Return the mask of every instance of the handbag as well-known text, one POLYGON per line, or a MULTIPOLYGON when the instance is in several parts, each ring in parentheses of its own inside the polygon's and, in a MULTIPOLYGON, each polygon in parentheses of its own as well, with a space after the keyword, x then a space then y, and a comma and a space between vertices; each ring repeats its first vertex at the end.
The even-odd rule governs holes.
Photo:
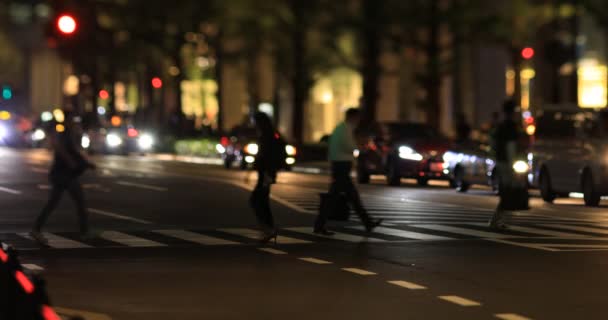
POLYGON ((319 209, 321 215, 327 217, 328 220, 339 221, 348 221, 350 216, 351 211, 346 197, 343 193, 320 193, 320 205, 319 209))

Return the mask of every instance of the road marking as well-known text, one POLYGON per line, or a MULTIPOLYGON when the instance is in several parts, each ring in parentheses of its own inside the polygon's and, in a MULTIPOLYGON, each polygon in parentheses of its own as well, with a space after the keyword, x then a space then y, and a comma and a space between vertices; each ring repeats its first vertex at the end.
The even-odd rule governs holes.
POLYGON ((304 257, 300 258, 297 258, 300 260, 311 263, 323 265, 329 264, 333 264, 332 262, 315 258, 309 257, 304 257))
POLYGON ((292 228, 286 228, 286 230, 297 232, 323 238, 332 239, 342 240, 342 241, 358 243, 363 242, 386 242, 386 240, 376 238, 346 234, 337 232, 333 235, 330 236, 328 235, 317 234, 313 232, 312 228, 308 227, 296 227, 292 228))
POLYGON ((184 230, 156 230, 152 232, 161 234, 167 236, 191 242, 197 243, 203 245, 237 245, 241 243, 233 241, 222 239, 184 230))
POLYGON ((446 296, 438 296, 439 299, 446 301, 465 307, 481 306, 481 303, 471 300, 458 296, 453 295, 450 295, 446 296))
POLYGON ((37 187, 41 190, 50 190, 51 188, 51 186, 47 184, 38 184, 37 187))
POLYGON ((546 243, 541 244, 546 247, 563 248, 579 248, 600 249, 608 249, 608 245, 585 244, 563 244, 555 243, 557 244, 546 243))
POLYGON ((9 188, 4 187, 0 187, 0 191, 5 192, 10 194, 19 195, 22 193, 21 191, 9 188))
POLYGON ((560 251, 558 250, 549 248, 545 246, 545 244, 523 243, 512 241, 505 240, 501 239, 486 239, 484 240, 488 241, 505 244, 522 247, 552 252, 560 251))
MULTIPOLYGON (((60 249, 69 249, 86 248, 90 248, 90 246, 86 244, 66 238, 47 232, 43 232, 43 236, 48 240, 48 246, 53 248, 60 249)), ((19 233, 18 235, 31 240, 35 241, 29 234, 23 233, 19 233)))
POLYGON ((52 307, 59 315, 69 317, 78 317, 87 320, 113 320, 109 315, 79 310, 72 309, 57 307, 52 307))
POLYGON ((103 231, 99 237, 107 240, 125 245, 131 247, 163 247, 167 245, 161 243, 146 239, 130 235, 121 232, 115 231, 103 231))
MULTIPOLYGON (((567 233, 531 227, 518 226, 514 225, 508 225, 507 230, 511 230, 521 232, 533 234, 537 234, 546 236, 557 237, 571 238, 580 237, 581 235, 579 234, 567 233)), ((469 225, 483 226, 487 226, 487 223, 470 223, 469 225)))
POLYGON ((608 230, 604 229, 590 227, 578 226, 571 225, 553 224, 543 224, 543 226, 548 227, 554 227, 560 229, 564 229, 568 230, 584 232, 600 234, 608 234, 608 230))
MULTIPOLYGON (((433 235, 409 231, 402 230, 383 227, 376 227, 372 232, 377 233, 398 237, 410 239, 423 240, 454 240, 454 238, 433 235)), ((356 227, 350 227, 351 229, 364 230, 364 228, 358 226, 356 227)))
POLYGON ((261 251, 277 255, 285 255, 288 253, 286 252, 281 250, 270 248, 258 248, 259 251, 261 251))
MULTIPOLYGON (((244 228, 230 228, 226 229, 219 229, 219 231, 240 236, 251 239, 256 240, 260 240, 260 232, 256 230, 244 228)), ((279 235, 277 239, 277 243, 288 244, 298 244, 313 243, 310 241, 282 236, 279 235)))
POLYGON ((474 236, 485 238, 493 238, 497 239, 506 238, 512 238, 515 236, 509 235, 482 231, 464 228, 448 226, 433 224, 422 224, 420 225, 416 225, 417 228, 421 228, 433 230, 465 235, 474 236))
POLYGON ((129 221, 135 222, 143 224, 147 224, 149 225, 154 223, 146 220, 140 219, 139 219, 110 212, 103 210, 92 208, 88 208, 89 211, 93 213, 110 217, 129 221))
POLYGON ((401 280, 396 280, 392 281, 388 281, 388 283, 401 287, 412 290, 422 290, 427 289, 426 287, 413 283, 401 280))
POLYGON ((44 269, 44 268, 38 265, 34 264, 22 264, 22 267, 28 270, 33 271, 43 271, 44 269))
POLYGON ((357 268, 342 268, 342 270, 348 272, 360 275, 366 276, 377 275, 377 273, 361 269, 357 268))
POLYGON ((506 313, 502 314, 495 314, 495 317, 502 320, 533 320, 531 319, 517 314, 509 313, 506 313))
POLYGON ((161 187, 145 184, 136 183, 124 181, 119 181, 115 183, 123 186, 127 186, 139 188, 143 189, 156 191, 161 192, 165 192, 169 189, 165 187, 161 187))

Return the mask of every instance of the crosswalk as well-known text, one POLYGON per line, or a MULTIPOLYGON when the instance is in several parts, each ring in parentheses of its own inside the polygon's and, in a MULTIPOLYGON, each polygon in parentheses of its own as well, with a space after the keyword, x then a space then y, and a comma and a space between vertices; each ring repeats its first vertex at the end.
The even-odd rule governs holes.
MULTIPOLYGON (((567 224, 559 223, 549 224, 513 225, 507 230, 498 232, 487 228, 484 223, 449 223, 448 224, 426 223, 395 226, 384 226, 376 228, 373 233, 367 233, 362 227, 350 224, 331 229, 337 233, 332 236, 315 235, 310 227, 287 227, 279 230, 278 245, 307 245, 331 242, 364 244, 378 244, 394 242, 401 243, 427 241, 457 241, 477 239, 547 251, 575 251, 608 250, 608 224, 567 224)), ((199 230, 165 229, 159 230, 122 231, 110 230, 101 232, 97 237, 82 239, 76 233, 64 232, 45 232, 44 235, 49 241, 48 247, 42 247, 26 233, 0 233, 0 241, 11 245, 19 250, 63 249, 120 248, 150 248, 204 246, 214 247, 227 246, 256 245, 259 234, 257 230, 248 228, 223 228, 221 229, 199 230)))

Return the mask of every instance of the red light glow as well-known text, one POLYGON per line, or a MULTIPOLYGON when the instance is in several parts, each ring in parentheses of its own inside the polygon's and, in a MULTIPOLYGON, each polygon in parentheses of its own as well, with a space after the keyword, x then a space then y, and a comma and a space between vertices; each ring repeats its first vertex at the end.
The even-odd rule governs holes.
POLYGON ((16 271, 15 273, 15 277, 22 287, 27 294, 30 294, 34 292, 34 286, 33 284, 22 271, 16 271))
POLYGON ((220 142, 221 145, 225 147, 229 144, 229 138, 227 137, 221 137, 220 142))
POLYGON ((526 124, 532 124, 534 123, 534 119, 533 117, 529 117, 525 119, 526 124))
POLYGON ((532 59, 535 53, 534 49, 530 47, 527 47, 522 50, 521 54, 523 58, 529 60, 527 59, 532 59))
POLYGON ((139 133, 138 132, 137 130, 133 128, 129 128, 127 133, 129 137, 137 137, 139 133))
POLYGON ((100 90, 99 93, 99 98, 103 100, 105 100, 109 98, 109 92, 106 90, 100 90))
POLYGON ((57 314, 50 306, 46 305, 42 305, 41 312, 42 315, 44 320, 61 320, 61 319, 57 314))
POLYGON ((0 251, 0 261, 1 261, 5 263, 8 261, 8 256, 1 248, 0 251))
POLYGON ((72 34, 76 31, 77 27, 77 23, 75 19, 71 16, 66 14, 59 17, 57 21, 57 26, 60 32, 67 35, 71 35, 72 34))
POLYGON ((161 79, 157 77, 154 77, 151 81, 153 88, 158 89, 162 88, 163 83, 161 79))

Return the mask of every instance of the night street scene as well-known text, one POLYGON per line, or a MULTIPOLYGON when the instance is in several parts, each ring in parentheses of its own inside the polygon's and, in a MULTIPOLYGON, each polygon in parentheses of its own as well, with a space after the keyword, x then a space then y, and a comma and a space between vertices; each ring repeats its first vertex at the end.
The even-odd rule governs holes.
POLYGON ((0 320, 266 320, 270 319, 547 320, 607 319, 608 289, 608 25, 608 2, 599 0, 0 0, 0 320))

